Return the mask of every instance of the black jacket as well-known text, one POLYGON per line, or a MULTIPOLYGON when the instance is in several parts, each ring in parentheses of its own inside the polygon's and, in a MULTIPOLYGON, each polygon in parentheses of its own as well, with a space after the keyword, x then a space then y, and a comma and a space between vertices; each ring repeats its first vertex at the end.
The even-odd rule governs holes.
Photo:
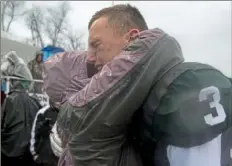
POLYGON ((5 100, 5 101, 2 112, 3 113, 1 131, 1 150, 3 154, 9 157, 18 157, 23 155, 27 152, 29 152, 30 131, 31 131, 32 126, 34 118, 35 117, 37 112, 41 107, 38 101, 35 99, 29 96, 26 92, 22 90, 23 91, 14 91, 8 94, 8 96, 5 100))
POLYGON ((39 110, 35 118, 31 132, 30 149, 30 151, 33 156, 34 160, 40 163, 52 163, 57 162, 57 159, 53 153, 53 152, 50 145, 50 137, 49 137, 52 128, 55 123, 58 112, 57 108, 51 107, 48 105, 39 110))

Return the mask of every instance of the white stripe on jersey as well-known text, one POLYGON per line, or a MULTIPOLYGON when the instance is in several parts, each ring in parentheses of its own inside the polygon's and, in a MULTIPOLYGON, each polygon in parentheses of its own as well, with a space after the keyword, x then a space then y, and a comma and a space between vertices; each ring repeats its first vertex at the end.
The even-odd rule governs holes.
POLYGON ((170 166, 221 166, 221 134, 212 140, 202 145, 189 148, 182 148, 174 146, 169 145, 167 148, 167 156, 170 163, 170 166))
POLYGON ((40 114, 44 114, 48 109, 50 106, 51 105, 47 105, 45 106, 38 111, 35 117, 32 128, 31 132, 30 147, 30 151, 33 156, 36 155, 34 144, 35 144, 35 129, 38 115, 40 114))

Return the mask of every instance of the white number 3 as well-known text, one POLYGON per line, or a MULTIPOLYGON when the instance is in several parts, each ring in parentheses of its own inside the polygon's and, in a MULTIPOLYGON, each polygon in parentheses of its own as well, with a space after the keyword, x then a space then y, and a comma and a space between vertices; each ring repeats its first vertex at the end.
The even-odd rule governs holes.
POLYGON ((212 114, 205 115, 204 117, 205 123, 212 126, 224 122, 226 118, 226 114, 223 107, 219 102, 220 102, 220 93, 218 88, 213 86, 211 86, 206 88, 205 88, 200 91, 199 96, 199 101, 201 102, 208 99, 206 98, 211 94, 213 94, 213 101, 209 103, 210 108, 215 108, 217 112, 218 115, 215 117, 212 116, 212 114))

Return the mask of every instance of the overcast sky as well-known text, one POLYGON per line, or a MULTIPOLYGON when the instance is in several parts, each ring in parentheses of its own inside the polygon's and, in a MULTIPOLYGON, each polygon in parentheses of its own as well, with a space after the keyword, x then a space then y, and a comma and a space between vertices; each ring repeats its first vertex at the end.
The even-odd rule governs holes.
MULTIPOLYGON (((231 2, 227 1, 221 2, 194 1, 196 2, 184 1, 180 2, 176 1, 166 1, 162 2, 156 1, 115 1, 114 4, 129 3, 139 8, 139 9, 144 16, 148 24, 149 28, 153 28, 158 27, 162 29, 167 33, 175 37, 180 43, 185 57, 187 61, 195 61, 209 64, 219 69, 228 76, 232 76, 232 70, 231 63, 232 65, 231 50, 231 2)), ((112 5, 112 1, 70 1, 72 10, 69 14, 69 23, 81 33, 84 33, 84 41, 87 42, 88 33, 87 28, 88 22, 93 14, 97 11, 105 7, 112 5)), ((22 37, 30 37, 30 33, 24 24, 24 20, 22 19, 12 24, 11 32, 22 37)), ((52 7, 60 2, 52 1, 27 1, 27 7, 30 8, 34 4, 45 7, 48 6, 52 7)))

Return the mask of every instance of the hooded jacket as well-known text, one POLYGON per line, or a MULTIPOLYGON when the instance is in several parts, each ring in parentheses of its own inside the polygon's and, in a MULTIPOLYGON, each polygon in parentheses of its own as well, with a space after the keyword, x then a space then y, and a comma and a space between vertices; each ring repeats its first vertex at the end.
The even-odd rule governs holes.
MULTIPOLYGON (((29 147, 30 133, 33 121, 35 116, 37 112, 41 107, 39 103, 36 99, 29 96, 27 92, 30 87, 30 82, 21 80, 10 80, 10 91, 7 96, 4 102, 4 106, 2 107, 3 111, 1 127, 1 150, 3 154, 9 157, 19 157, 24 155, 24 154, 29 152, 29 147)), ((31 80, 32 78, 31 74, 26 65, 21 58, 19 58, 15 52, 10 52, 5 56, 2 64, 1 65, 1 69, 2 75, 7 76, 12 76, 27 80, 31 80)))
MULTIPOLYGON (((74 89, 80 89, 74 92, 67 88, 63 91, 59 100, 62 104, 58 118, 57 123, 66 134, 67 143, 72 159, 73 165, 80 166, 88 165, 89 166, 112 166, 116 165, 127 166, 132 166, 141 165, 139 157, 133 148, 128 142, 126 138, 127 128, 135 111, 140 107, 146 98, 152 86, 159 78, 173 67, 183 61, 181 49, 177 41, 172 37, 161 30, 157 28, 156 29, 148 30, 141 32, 136 40, 127 47, 116 57, 110 62, 103 66, 102 70, 93 76, 88 83, 81 88, 75 88, 81 80, 74 76, 68 81, 74 84, 74 89), (63 103, 61 102, 64 97, 67 101, 63 103)), ((45 89, 50 97, 57 96, 58 87, 62 87, 59 82, 65 83, 63 76, 57 77, 57 74, 61 75, 63 69, 56 66, 60 70, 47 70, 47 77, 44 79, 45 83, 45 89), (51 82, 56 77, 56 81, 51 82), (48 75, 52 77, 50 79, 48 75)), ((85 73, 84 70, 76 70, 77 73, 85 73)), ((72 66, 67 64, 65 66, 72 66)))
MULTIPOLYGON (((35 55, 35 59, 34 59, 27 64, 29 65, 27 65, 29 69, 31 72, 33 79, 40 80, 42 80, 42 73, 43 63, 42 61, 40 62, 37 61, 38 56, 41 56, 43 54, 42 51, 37 51, 35 55)), ((33 92, 36 93, 43 93, 42 90, 43 83, 39 82, 34 82, 33 85, 33 92)))
POLYGON ((37 57, 42 55, 43 53, 41 51, 37 51, 35 54, 35 58, 31 61, 28 63, 28 67, 31 72, 34 79, 42 79, 42 62, 38 63, 40 62, 37 62, 37 57))

